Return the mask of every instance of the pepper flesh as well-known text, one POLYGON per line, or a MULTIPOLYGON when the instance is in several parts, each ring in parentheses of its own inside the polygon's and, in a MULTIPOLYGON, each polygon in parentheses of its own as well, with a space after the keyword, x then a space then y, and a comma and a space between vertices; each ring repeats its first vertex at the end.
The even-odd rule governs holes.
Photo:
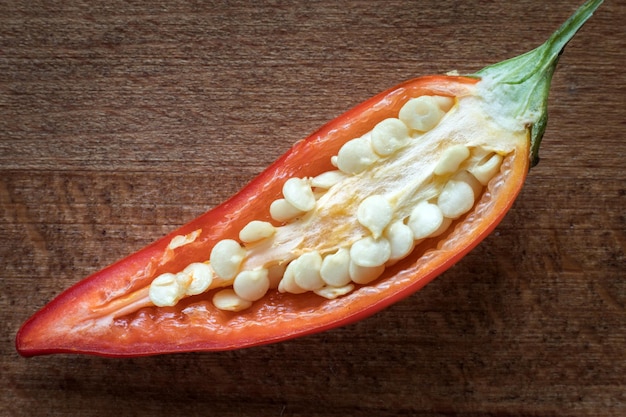
MULTIPOLYGON (((459 260, 493 230, 509 209, 522 186, 529 168, 536 160, 538 144, 545 128, 545 104, 550 79, 560 52, 567 42, 602 1, 588 1, 541 47, 522 56, 487 68, 472 76, 427 76, 406 82, 374 97, 329 123, 290 150, 231 199, 144 249, 91 276, 64 292, 25 323, 17 335, 17 350, 24 356, 65 352, 87 353, 108 356, 135 356, 162 353, 205 350, 223 350, 259 345, 322 331, 362 319, 415 292, 459 260), (253 220, 270 221, 267 205, 259 205, 259 197, 272 201, 280 197, 284 182, 293 177, 311 177, 333 169, 330 159, 348 139, 359 137, 370 130, 381 120, 397 116, 399 110, 409 99, 424 95, 454 96, 457 109, 465 101, 478 100, 481 114, 503 126, 512 149, 503 160, 500 172, 491 182, 471 212, 457 220, 443 235, 418 245, 409 257, 388 268, 378 280, 342 297, 328 300, 309 292, 297 295, 272 291, 245 311, 231 312, 216 309, 205 294, 186 297, 172 307, 157 307, 146 301, 148 288, 154 278, 164 273, 179 271, 194 262, 203 262, 218 241, 237 238, 242 228, 253 220)), ((494 134, 474 119, 471 131, 456 131, 458 135, 494 134)), ((308 239, 321 239, 319 234, 308 239)))

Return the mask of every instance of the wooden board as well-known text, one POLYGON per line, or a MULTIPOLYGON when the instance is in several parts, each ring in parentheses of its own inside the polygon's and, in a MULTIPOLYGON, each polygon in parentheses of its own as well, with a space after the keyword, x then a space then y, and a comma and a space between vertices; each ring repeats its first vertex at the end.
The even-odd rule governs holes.
POLYGON ((17 0, 0 2, 0 245, 1 275, 0 416, 78 415, 83 416, 143 415, 290 416, 626 416, 626 214, 625 125, 626 4, 608 0, 568 46, 553 81, 549 122, 538 166, 532 170, 518 201, 496 231, 455 267, 416 294, 369 319, 347 327, 275 345, 223 353, 194 353, 122 360, 63 355, 23 359, 14 350, 14 336, 21 323, 61 291, 91 273, 149 243, 230 196, 296 142, 327 121, 378 92, 415 76, 454 70, 469 74, 485 65, 522 53, 542 43, 578 6, 576 1, 521 0, 514 2, 448 1, 261 1, 257 2, 113 1, 102 2, 17 0))

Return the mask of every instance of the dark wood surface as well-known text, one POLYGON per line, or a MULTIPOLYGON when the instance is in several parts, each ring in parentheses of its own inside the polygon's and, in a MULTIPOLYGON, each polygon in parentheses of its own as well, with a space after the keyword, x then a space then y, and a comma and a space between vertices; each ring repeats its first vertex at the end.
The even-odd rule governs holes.
POLYGON ((1 275, 0 416, 222 415, 226 416, 626 416, 626 188, 626 71, 625 1, 607 1, 568 46, 552 84, 549 125, 544 140, 541 163, 531 173, 519 199, 497 230, 456 266, 421 291, 369 319, 347 327, 275 345, 223 353, 194 353, 125 360, 63 355, 23 359, 14 351, 14 336, 21 323, 53 297, 83 277, 140 248, 226 199, 296 142, 337 115, 378 92, 412 77, 457 69, 465 74, 538 46, 577 8, 578 1, 366 1, 234 2, 164 1, 0 1, 0 245, 1 275))

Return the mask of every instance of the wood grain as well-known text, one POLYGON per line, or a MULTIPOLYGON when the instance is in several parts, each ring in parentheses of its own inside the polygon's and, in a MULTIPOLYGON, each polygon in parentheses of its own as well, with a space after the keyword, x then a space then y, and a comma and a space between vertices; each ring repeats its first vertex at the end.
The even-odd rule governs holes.
POLYGON ((0 233, 2 338, 0 348, 0 416, 80 415, 361 416, 626 416, 626 217, 625 124, 626 3, 608 0, 568 46, 553 81, 549 123, 538 166, 532 171, 518 201, 497 230, 464 260, 420 292, 369 319, 344 328, 272 346, 212 354, 195 353, 123 360, 63 355, 23 359, 14 350, 14 336, 21 323, 53 297, 83 277, 149 243, 230 196, 297 141, 327 121, 379 91, 416 76, 453 70, 469 72, 536 47, 575 10, 578 2, 521 0, 515 2, 395 1, 227 1, 0 1, 0 233))

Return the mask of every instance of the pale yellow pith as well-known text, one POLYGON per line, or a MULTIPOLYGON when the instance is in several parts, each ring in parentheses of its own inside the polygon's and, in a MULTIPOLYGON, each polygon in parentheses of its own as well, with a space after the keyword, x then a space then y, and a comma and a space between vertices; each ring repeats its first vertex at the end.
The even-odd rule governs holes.
POLYGON ((484 154, 506 155, 513 151, 518 140, 525 140, 525 132, 512 133, 499 127, 483 112, 477 98, 468 97, 460 101, 435 128, 412 141, 410 145, 384 159, 379 159, 363 172, 346 178, 320 197, 314 210, 305 215, 302 219, 277 229, 271 240, 250 248, 242 269, 254 269, 273 262, 287 262, 303 253, 316 250, 324 254, 333 252, 342 247, 349 247, 356 241, 371 233, 355 219, 359 204, 366 198, 373 195, 384 195, 395 210, 391 221, 405 219, 419 202, 430 200, 438 196, 445 185, 457 172, 472 168, 480 162, 484 154), (435 176, 434 170, 446 150, 456 145, 479 149, 481 153, 476 157, 469 157, 452 172, 435 176))

